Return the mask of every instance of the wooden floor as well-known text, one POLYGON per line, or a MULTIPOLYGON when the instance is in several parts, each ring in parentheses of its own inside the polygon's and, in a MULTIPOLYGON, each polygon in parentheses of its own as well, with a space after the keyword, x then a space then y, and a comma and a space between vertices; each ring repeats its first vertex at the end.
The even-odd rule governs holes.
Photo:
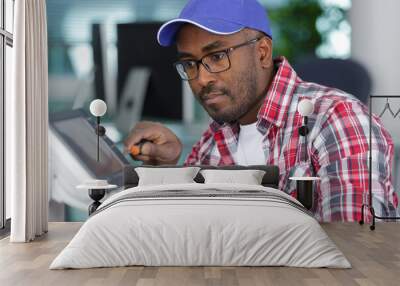
POLYGON ((328 269, 311 269, 280 267, 132 267, 77 270, 48 270, 49 264, 75 234, 81 225, 80 223, 50 223, 49 233, 43 237, 29 244, 10 244, 7 237, 0 241, 0 286, 35 285, 69 286, 82 285, 165 285, 169 286, 188 285, 225 285, 229 286, 240 285, 258 286, 265 285, 380 285, 388 286, 393 285, 400 285, 400 223, 378 223, 376 231, 370 231, 367 225, 361 226, 354 224, 327 224, 322 226, 350 261, 354 268, 348 270, 328 269))

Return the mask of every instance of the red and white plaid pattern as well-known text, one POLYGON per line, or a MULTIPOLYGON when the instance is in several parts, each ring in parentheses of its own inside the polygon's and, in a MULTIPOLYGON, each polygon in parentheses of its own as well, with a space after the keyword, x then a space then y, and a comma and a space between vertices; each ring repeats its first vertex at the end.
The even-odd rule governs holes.
MULTIPOLYGON (((305 82, 300 79, 284 57, 275 59, 275 64, 279 67, 267 94, 265 101, 258 114, 257 128, 265 136, 263 149, 267 165, 278 165, 280 172, 279 188, 289 194, 295 196, 295 182, 288 179, 292 176, 314 175, 320 177, 321 181, 317 183, 313 211, 316 219, 320 221, 358 221, 361 216, 361 205, 368 200, 368 186, 369 182, 368 165, 369 118, 367 107, 352 96, 336 89, 326 87, 313 83, 305 82), (299 135, 298 129, 302 124, 302 118, 297 111, 298 102, 305 98, 310 99, 314 104, 314 112, 309 118, 308 125, 311 130, 307 138, 307 147, 308 161, 304 161, 304 153, 305 138, 299 135)), ((394 149, 392 139, 376 116, 374 115, 372 137, 372 177, 373 203, 377 215, 396 215, 397 199, 391 181, 391 170, 394 149)), ((214 121, 194 146, 184 165, 236 165, 231 154, 236 151, 240 128, 238 124, 219 124, 214 121), (220 157, 211 153, 215 145, 218 149, 220 157)))

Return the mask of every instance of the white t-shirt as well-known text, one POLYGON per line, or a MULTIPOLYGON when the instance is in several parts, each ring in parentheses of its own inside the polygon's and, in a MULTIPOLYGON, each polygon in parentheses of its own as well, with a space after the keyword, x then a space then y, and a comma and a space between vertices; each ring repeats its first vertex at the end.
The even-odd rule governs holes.
MULTIPOLYGON (((232 154, 234 160, 236 164, 241 165, 265 165, 266 161, 264 153, 262 146, 263 135, 258 131, 256 126, 257 122, 246 125, 240 125, 240 129, 237 149, 235 153, 232 154)), ((215 145, 213 151, 213 155, 220 156, 217 145, 215 145)))

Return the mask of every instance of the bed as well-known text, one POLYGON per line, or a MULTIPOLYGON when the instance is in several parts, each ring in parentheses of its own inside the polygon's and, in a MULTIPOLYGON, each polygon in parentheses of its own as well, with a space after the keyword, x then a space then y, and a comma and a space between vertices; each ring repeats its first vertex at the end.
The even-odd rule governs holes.
MULTIPOLYGON (((343 254, 330 239, 310 213, 294 198, 272 187, 277 180, 271 178, 271 172, 278 171, 270 167, 262 166, 270 170, 262 178, 262 185, 236 183, 197 182, 198 174, 193 182, 141 185, 131 187, 108 198, 84 224, 72 240, 50 265, 50 269, 112 267, 138 265, 151 266, 276 266, 350 268, 350 264, 343 254)), ((170 176, 166 176, 163 180, 168 180, 170 176)))

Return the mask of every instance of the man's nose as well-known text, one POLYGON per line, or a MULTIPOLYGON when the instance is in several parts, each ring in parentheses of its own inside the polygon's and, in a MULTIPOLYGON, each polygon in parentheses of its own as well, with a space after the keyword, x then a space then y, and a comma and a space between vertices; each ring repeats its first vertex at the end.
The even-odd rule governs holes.
POLYGON ((198 76, 197 80, 198 82, 201 86, 205 86, 209 85, 210 82, 214 82, 215 80, 215 74, 214 74, 210 72, 205 68, 204 64, 200 63, 198 69, 198 76))

